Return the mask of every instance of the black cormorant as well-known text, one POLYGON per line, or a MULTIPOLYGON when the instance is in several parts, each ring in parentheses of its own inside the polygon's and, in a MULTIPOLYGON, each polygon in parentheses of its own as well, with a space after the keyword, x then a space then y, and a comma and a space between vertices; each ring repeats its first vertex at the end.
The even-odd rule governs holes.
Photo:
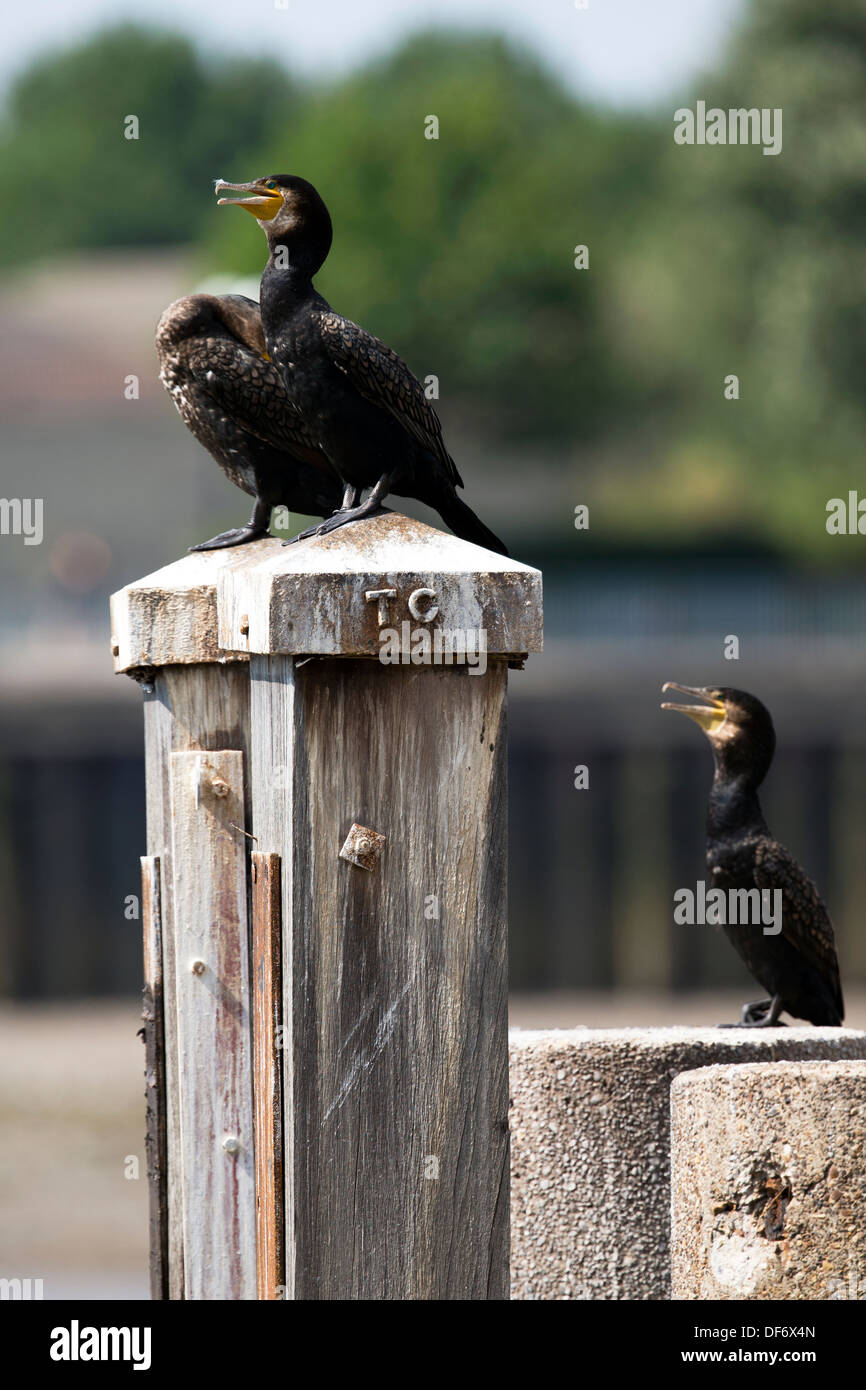
POLYGON ((157 327, 156 344, 162 382, 191 433, 209 451, 232 482, 257 500, 248 525, 231 530, 191 548, 205 550, 238 545, 268 536, 272 506, 282 505, 304 515, 330 516, 342 497, 340 480, 290 404, 281 374, 268 358, 258 304, 244 296, 196 294, 175 301, 164 312, 157 327))
POLYGON ((779 934, 764 934, 760 921, 754 925, 726 923, 724 929, 750 971, 770 997, 743 1007, 740 1026, 774 1026, 783 1010, 818 1025, 841 1026, 844 1009, 832 924, 816 888, 787 849, 772 837, 761 810, 757 792, 770 767, 775 749, 775 733, 770 713, 756 697, 733 688, 690 688, 668 681, 662 691, 676 690, 702 702, 696 705, 664 703, 661 708, 683 712, 700 725, 712 745, 715 768, 707 815, 707 864, 714 888, 724 890, 782 890, 782 920, 779 934))
POLYGON ((340 511, 306 534, 323 534, 376 512, 388 493, 415 497, 436 510, 459 537, 505 554, 505 547, 456 493, 463 483, 443 440, 440 422, 419 381, 390 347, 332 309, 311 282, 327 256, 333 239, 330 214, 315 188, 303 178, 275 174, 241 185, 215 180, 216 193, 243 192, 246 198, 219 198, 221 204, 240 205, 257 218, 267 236, 270 255, 261 280, 262 317, 269 354, 283 372, 291 396, 310 431, 345 485, 340 511), (372 489, 363 502, 360 495, 366 488, 372 489))

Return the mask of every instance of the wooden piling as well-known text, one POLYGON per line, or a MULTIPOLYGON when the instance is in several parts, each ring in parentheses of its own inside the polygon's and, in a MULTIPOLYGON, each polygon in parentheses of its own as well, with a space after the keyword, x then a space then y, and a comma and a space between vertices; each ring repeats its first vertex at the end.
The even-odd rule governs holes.
POLYGON ((506 756, 507 672, 542 643, 539 573, 391 512, 287 548, 274 541, 188 558, 114 596, 116 666, 144 680, 148 710, 149 852, 163 858, 170 1297, 480 1299, 508 1297, 508 1191, 506 756), (235 1138, 232 1170, 219 1144, 235 1138))

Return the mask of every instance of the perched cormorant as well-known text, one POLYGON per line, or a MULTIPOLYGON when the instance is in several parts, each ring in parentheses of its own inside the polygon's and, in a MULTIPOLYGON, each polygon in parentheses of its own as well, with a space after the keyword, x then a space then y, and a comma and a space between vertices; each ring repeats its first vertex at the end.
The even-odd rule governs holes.
POLYGON ((713 887, 724 890, 782 890, 781 932, 765 935, 760 921, 754 925, 726 923, 724 929, 750 971, 770 997, 743 1007, 740 1026, 762 1027, 775 1025, 782 1010, 818 1025, 841 1026, 844 1009, 832 924, 816 888, 787 849, 772 837, 761 810, 757 792, 770 767, 775 749, 775 733, 770 713, 756 697, 733 688, 690 688, 668 681, 662 691, 676 690, 702 702, 693 705, 664 703, 661 708, 683 712, 700 725, 712 745, 715 768, 707 815, 707 863, 713 887))
POLYGON ((156 344, 162 382, 189 430, 214 457, 230 481, 256 499, 252 516, 246 526, 225 532, 191 549, 206 550, 238 545, 268 536, 272 506, 282 505, 305 515, 330 516, 342 497, 340 480, 291 405, 281 374, 268 358, 258 304, 244 296, 196 294, 175 301, 164 312, 157 327, 156 344))
POLYGON ((419 381, 390 347, 332 309, 313 287, 312 279, 328 256, 332 239, 331 216, 316 189, 303 178, 276 174, 238 185, 216 180, 216 192, 248 193, 247 198, 219 198, 219 203, 240 205, 257 218, 268 239, 269 258, 261 280, 261 311, 268 351, 283 373, 291 396, 310 431, 345 485, 341 510, 306 534, 323 534, 376 512, 388 493, 415 497, 436 510, 459 537, 505 554, 505 547, 456 493, 463 483, 443 440, 440 422, 419 381), (365 501, 359 499, 366 488, 372 489, 365 501))

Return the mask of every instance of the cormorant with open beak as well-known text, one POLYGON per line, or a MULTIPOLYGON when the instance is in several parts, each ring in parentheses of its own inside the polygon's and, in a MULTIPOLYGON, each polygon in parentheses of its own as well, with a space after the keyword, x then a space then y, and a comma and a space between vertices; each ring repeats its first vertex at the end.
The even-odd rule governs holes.
POLYGON ((333 310, 311 283, 329 253, 333 230, 328 210, 315 188, 301 177, 274 174, 239 185, 216 179, 216 193, 242 193, 244 197, 219 197, 219 203, 242 206, 258 220, 268 239, 269 258, 261 280, 262 317, 269 354, 282 371, 292 401, 344 485, 342 505, 335 515, 303 535, 323 534, 377 512, 388 493, 414 497, 437 510, 456 535, 466 540, 506 554, 505 547, 456 493, 463 482, 444 444, 440 422, 419 381, 390 347, 333 310), (360 497, 367 487, 372 490, 363 502, 360 497))
POLYGON ((685 713, 702 728, 712 746, 715 768, 707 816, 707 864, 713 887, 724 890, 782 890, 781 932, 765 936, 761 923, 725 923, 724 930, 754 977, 770 997, 743 1007, 740 1026, 765 1027, 776 1025, 782 1010, 818 1025, 841 1026, 844 1009, 832 924, 816 888, 787 849, 772 837, 761 810, 757 792, 770 767, 775 749, 775 732, 770 713, 756 697, 733 688, 690 688, 668 681, 662 691, 676 690, 695 699, 697 704, 662 703, 662 708, 685 713))
POLYGON ((226 532, 191 548, 195 550, 217 549, 246 543, 268 536, 272 507, 280 505, 304 515, 329 516, 341 501, 341 482, 289 401, 282 375, 268 358, 258 304, 244 296, 196 294, 175 301, 162 314, 155 338, 162 382, 191 433, 209 451, 232 482, 257 500, 248 524, 226 532))

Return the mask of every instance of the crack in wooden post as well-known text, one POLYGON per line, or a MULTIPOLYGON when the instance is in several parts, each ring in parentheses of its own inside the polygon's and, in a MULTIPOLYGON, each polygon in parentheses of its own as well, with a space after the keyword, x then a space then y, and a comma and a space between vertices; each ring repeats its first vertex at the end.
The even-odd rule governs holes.
POLYGON ((285 1242, 283 1196, 282 1025, 281 911, 280 858, 276 853, 252 853, 252 973, 253 1062, 255 1115, 256 1243, 257 1298, 264 1300, 278 1299, 285 1284, 285 1242))
POLYGON ((151 856, 141 858, 142 886, 143 965, 144 982, 142 1015, 144 1024, 146 1102, 146 1132, 145 1141, 149 1199, 150 1263, 150 1287, 152 1300, 167 1300, 169 1293, 165 1040, 164 1023, 164 982, 162 942, 161 869, 159 857, 151 856))

